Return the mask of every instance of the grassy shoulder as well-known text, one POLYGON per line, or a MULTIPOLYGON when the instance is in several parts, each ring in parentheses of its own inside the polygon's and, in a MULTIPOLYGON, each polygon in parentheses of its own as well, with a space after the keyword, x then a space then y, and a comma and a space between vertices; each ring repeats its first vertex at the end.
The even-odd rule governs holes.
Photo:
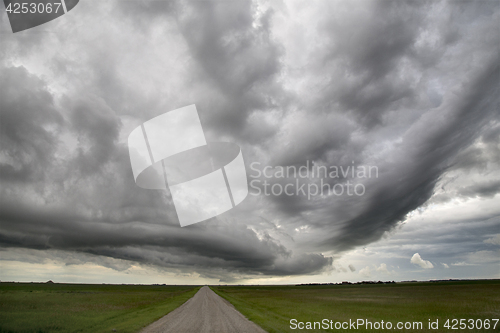
POLYGON ((136 332, 180 306, 195 294, 199 290, 200 286, 153 286, 131 285, 88 285, 66 284, 12 283, 0 283, 0 333, 13 332, 31 333, 56 332, 80 332, 84 333, 113 332, 136 332))
MULTIPOLYGON (((489 319, 500 318, 500 280, 491 280, 487 281, 467 281, 404 283, 381 285, 322 285, 300 286, 221 286, 211 287, 213 291, 230 302, 244 315, 270 333, 277 332, 290 332, 301 331, 297 329, 291 329, 290 320, 295 319, 299 322, 320 322, 325 318, 334 322, 346 322, 362 319, 373 322, 388 321, 395 325, 399 322, 422 322, 422 329, 404 329, 404 332, 419 332, 428 331, 429 318, 432 322, 439 321, 439 328, 432 332, 443 332, 452 330, 444 327, 447 319, 489 319)), ((306 332, 347 332, 353 329, 311 329, 306 332)), ((500 332, 500 321, 495 329, 467 329, 466 332, 500 332)), ((378 329, 366 329, 362 327, 356 330, 363 332, 386 331, 378 329)), ((399 331, 393 327, 391 331, 399 331)))

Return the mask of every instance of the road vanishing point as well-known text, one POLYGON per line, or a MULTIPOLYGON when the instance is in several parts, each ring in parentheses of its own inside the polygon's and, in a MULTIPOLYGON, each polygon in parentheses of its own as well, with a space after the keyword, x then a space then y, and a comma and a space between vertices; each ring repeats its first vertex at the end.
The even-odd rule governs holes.
POLYGON ((216 294, 207 286, 203 286, 195 295, 181 306, 155 322, 143 329, 140 333, 162 333, 166 332, 187 333, 206 333, 210 332, 225 333, 237 333, 241 332, 248 333, 266 333, 263 329, 247 319, 228 302, 216 294))

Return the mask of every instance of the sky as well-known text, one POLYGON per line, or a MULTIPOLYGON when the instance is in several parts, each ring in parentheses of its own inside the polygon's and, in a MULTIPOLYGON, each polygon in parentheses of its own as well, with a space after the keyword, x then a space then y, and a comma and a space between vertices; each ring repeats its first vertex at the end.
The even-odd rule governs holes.
POLYGON ((13 34, 2 4, 0 18, 0 280, 99 283, 224 284, 280 284, 377 280, 387 281, 500 278, 500 2, 492 0, 474 1, 346 1, 332 0, 296 1, 169 1, 82 0, 69 13, 37 27, 13 34), (135 183, 127 144, 130 132, 151 118, 195 103, 207 142, 233 142, 240 147, 246 168, 249 194, 238 206, 216 217, 181 228, 171 196, 166 191, 141 188, 135 183))

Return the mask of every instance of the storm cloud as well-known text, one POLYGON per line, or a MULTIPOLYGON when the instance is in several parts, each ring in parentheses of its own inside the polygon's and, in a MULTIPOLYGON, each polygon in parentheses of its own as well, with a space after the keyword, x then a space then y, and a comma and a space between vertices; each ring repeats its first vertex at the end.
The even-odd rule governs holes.
MULTIPOLYGON (((6 17, 1 18, 0 88, 0 246, 4 250, 35 249, 41 258, 54 254, 67 263, 94 261, 121 271, 126 266, 111 263, 112 258, 229 281, 251 277, 309 275, 332 271, 332 263, 348 251, 364 247, 398 231, 413 212, 458 200, 497 200, 500 189, 499 44, 500 5, 494 1, 360 1, 268 2, 243 0, 235 1, 112 1, 107 4, 83 0, 69 14, 44 25, 14 34, 8 33, 6 17), (133 129, 154 116, 195 103, 208 141, 231 141, 241 146, 250 181, 258 180, 243 203, 233 210, 196 225, 181 228, 168 192, 138 188, 133 179, 126 139, 133 129), (291 184, 346 186, 348 182, 364 187, 363 195, 255 194, 256 189, 264 190, 263 182, 282 187, 291 184), (376 166, 376 176, 362 177, 348 172, 340 177, 312 176, 315 167, 326 167, 376 166), (306 178, 294 173, 280 177, 277 166, 305 168, 306 178)), ((446 240, 450 255, 459 256, 451 247, 467 239, 462 255, 488 250, 497 244, 499 221, 494 209, 482 216, 469 216, 465 225, 446 240)), ((406 262, 430 268, 432 264, 410 248, 406 262)), ((370 275, 370 266, 346 264, 351 273, 370 275)), ((372 271, 393 274, 385 262, 372 271)), ((429 248, 424 234, 418 241, 429 248)), ((27 262, 37 262, 36 257, 26 256, 27 262)))

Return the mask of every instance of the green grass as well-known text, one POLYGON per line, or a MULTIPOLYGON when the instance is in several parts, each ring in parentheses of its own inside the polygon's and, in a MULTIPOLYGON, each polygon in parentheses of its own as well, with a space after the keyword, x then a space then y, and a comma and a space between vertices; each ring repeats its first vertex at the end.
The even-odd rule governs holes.
POLYGON ((87 285, 65 284, 15 283, 0 283, 0 332, 38 333, 47 332, 89 332, 93 333, 106 332, 137 332, 143 327, 175 309, 194 295, 200 287, 192 286, 151 286, 129 285, 87 285))
MULTIPOLYGON (((447 319, 487 319, 500 318, 500 280, 489 280, 487 281, 471 281, 404 283, 381 285, 279 286, 223 286, 211 287, 215 292, 230 302, 244 315, 270 333, 277 332, 296 332, 301 330, 290 328, 290 320, 294 318, 303 322, 321 322, 324 318, 338 322, 361 319, 367 319, 372 322, 391 321, 395 326, 397 322, 414 322, 419 321, 423 323, 423 330, 404 330, 404 332, 426 332, 429 320, 439 320, 439 329, 431 332, 481 332, 477 329, 455 330, 444 329, 443 325, 447 319)), ((323 330, 307 330, 307 332, 347 332, 347 330, 323 330)), ((495 330, 482 330, 486 332, 500 332, 500 321, 495 330)), ((367 330, 373 332, 378 331, 399 331, 393 328, 392 330, 367 330)), ((366 332, 366 330, 360 329, 356 331, 366 332)))

